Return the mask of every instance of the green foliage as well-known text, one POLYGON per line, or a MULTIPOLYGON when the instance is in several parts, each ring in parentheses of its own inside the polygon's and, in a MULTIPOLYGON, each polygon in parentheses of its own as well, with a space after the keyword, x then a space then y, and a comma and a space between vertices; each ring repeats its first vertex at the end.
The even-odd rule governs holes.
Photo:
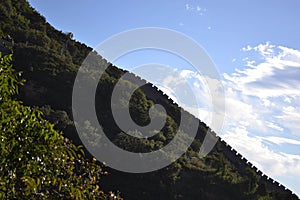
POLYGON ((15 74, 10 63, 12 55, 1 57, 0 66, 0 78, 1 82, 0 93, 1 97, 0 102, 0 153, 0 199, 107 199, 108 195, 103 192, 98 185, 100 177, 104 174, 102 167, 96 164, 94 160, 90 161, 84 158, 82 149, 74 145, 60 133, 53 129, 54 126, 41 118, 41 112, 24 105, 20 102, 12 98, 17 92, 18 85, 24 81, 18 81, 18 74, 15 74))
POLYGON ((148 113, 150 107, 145 94, 140 90, 142 89, 139 89, 135 91, 130 100, 130 102, 129 107, 131 116, 134 121, 138 123, 136 124, 142 125, 140 126, 147 125, 150 121, 150 119, 148 113))
POLYGON ((57 130, 63 131, 64 130, 69 126, 71 126, 73 123, 70 119, 68 115, 65 111, 61 110, 54 110, 48 105, 38 108, 43 113, 43 117, 51 123, 55 125, 54 128, 57 130))
POLYGON ((0 78, 0 92, 1 90, 0 96, 0 100, 2 101, 6 101, 6 100, 11 98, 11 96, 16 94, 17 92, 18 94, 18 84, 23 84, 24 81, 18 81, 18 76, 22 75, 20 74, 22 73, 15 74, 11 64, 12 56, 13 55, 9 55, 2 57, 1 52, 0 53, 0 73, 1 71, 0 78))

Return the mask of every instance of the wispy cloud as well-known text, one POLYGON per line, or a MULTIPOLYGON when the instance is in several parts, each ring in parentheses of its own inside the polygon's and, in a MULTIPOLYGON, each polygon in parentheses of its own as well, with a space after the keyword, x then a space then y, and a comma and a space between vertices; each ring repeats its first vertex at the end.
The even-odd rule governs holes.
MULTIPOLYGON (((244 59, 245 65, 242 69, 237 69, 233 74, 224 74, 222 84, 224 85, 226 106, 225 121, 223 131, 218 134, 266 174, 278 180, 289 187, 296 189, 296 185, 300 185, 300 82, 300 51, 282 46, 276 46, 269 42, 252 47, 249 45, 242 49, 249 57, 244 59), (287 181, 287 177, 292 177, 293 183, 287 181)), ((212 115, 211 98, 207 89, 207 81, 216 85, 213 90, 217 91, 221 81, 204 77, 189 70, 183 70, 179 73, 192 84, 198 97, 200 107, 195 107, 186 105, 186 109, 192 113, 198 113, 198 117, 209 125, 211 125, 212 115)), ((222 112, 218 117, 222 118, 222 112)))
POLYGON ((270 122, 266 121, 265 124, 266 122, 266 126, 268 126, 268 127, 282 132, 284 129, 278 125, 272 122, 270 122))
POLYGON ((300 51, 294 49, 281 46, 276 46, 269 42, 252 47, 249 45, 241 49, 244 52, 252 55, 245 59, 245 64, 244 69, 237 69, 233 74, 224 74, 224 82, 227 91, 226 95, 227 107, 227 126, 223 133, 224 139, 248 159, 260 168, 266 174, 273 177, 289 187, 295 189, 300 183, 300 101, 300 51), (287 182, 287 177, 293 177, 291 182, 287 182), (240 123, 238 119, 248 123, 240 123), (277 147, 285 145, 283 149, 277 147), (255 54, 256 58, 250 59, 255 54))
POLYGON ((270 42, 266 42, 265 44, 259 44, 258 46, 252 47, 250 45, 246 45, 248 46, 242 48, 241 50, 245 52, 254 50, 255 51, 259 52, 260 54, 265 56, 268 55, 272 55, 270 54, 274 53, 274 48, 275 46, 270 44, 270 42))
POLYGON ((188 4, 185 4, 185 8, 187 11, 196 13, 200 15, 204 15, 205 11, 206 13, 206 8, 204 8, 198 5, 194 5, 190 4, 186 3, 188 4))
POLYGON ((189 4, 185 4, 186 11, 187 9, 188 11, 192 9, 192 8, 189 4))
POLYGON ((296 176, 300 177, 300 155, 281 153, 283 152, 276 152, 264 144, 262 140, 266 140, 278 144, 286 143, 295 144, 299 144, 299 141, 288 139, 287 138, 271 137, 262 138, 251 135, 249 133, 246 129, 241 127, 237 127, 234 131, 223 136, 224 140, 230 144, 236 149, 251 162, 257 166, 261 171, 270 176, 276 177, 281 176, 287 174, 292 174, 296 176))
POLYGON ((300 79, 299 81, 300 73, 300 51, 280 46, 276 47, 267 42, 266 44, 261 44, 255 47, 246 46, 243 51, 254 51, 258 53, 263 61, 256 65, 256 61, 247 60, 247 64, 245 69, 241 70, 236 70, 236 73, 230 75, 224 74, 225 79, 232 83, 232 84, 237 85, 236 89, 243 92, 244 94, 249 95, 257 96, 263 99, 271 97, 278 97, 294 95, 299 96, 300 94, 300 79))
MULTIPOLYGON (((282 112, 276 116, 275 116, 281 124, 285 124, 283 125, 288 128, 293 134, 299 137, 300 137, 300 107, 287 106, 282 108, 282 112)), ((299 100, 299 96, 297 99, 299 100)), ((300 153, 300 150, 299 151, 300 153)))
POLYGON ((294 140, 294 139, 279 137, 271 136, 269 137, 261 137, 261 139, 271 142, 278 145, 285 144, 287 144, 300 145, 300 141, 298 140, 294 140))
MULTIPOLYGON (((300 78, 300 51, 282 46, 277 46, 267 43, 253 47, 247 46, 245 51, 254 51, 263 57, 260 62, 251 62, 251 64, 247 63, 245 68, 242 70, 236 70, 236 72, 230 75, 224 74, 226 86, 239 95, 236 99, 241 102, 251 105, 255 108, 252 112, 259 113, 260 118, 264 119, 266 126, 279 131, 283 131, 285 128, 292 133, 299 136, 300 126, 300 78)), ((243 112, 248 109, 241 109, 241 112, 243 112)))

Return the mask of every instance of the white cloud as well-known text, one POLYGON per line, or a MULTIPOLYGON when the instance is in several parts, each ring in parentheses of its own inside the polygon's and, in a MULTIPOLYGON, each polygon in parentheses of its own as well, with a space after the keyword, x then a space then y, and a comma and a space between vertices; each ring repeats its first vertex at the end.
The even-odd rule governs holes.
MULTIPOLYGON (((184 69, 179 71, 178 72, 181 77, 189 82, 193 94, 196 99, 197 103, 193 105, 186 103, 181 102, 179 103, 181 107, 188 111, 192 114, 197 117, 211 127, 215 131, 219 132, 222 127, 224 119, 224 106, 225 102, 224 93, 222 97, 222 82, 219 80, 207 77, 208 76, 203 76, 196 72, 191 70, 184 69)), ((172 84, 172 89, 179 94, 182 90, 178 85, 180 84, 172 84)), ((164 83, 169 86, 170 80, 169 82, 170 77, 166 77, 164 83)), ((193 97, 190 94, 189 98, 193 97)))
MULTIPOLYGON (((300 135, 300 104, 297 105, 293 102, 298 102, 300 99, 300 51, 285 47, 272 45, 268 42, 254 47, 248 46, 241 49, 244 51, 253 51, 258 53, 264 58, 259 62, 252 61, 248 58, 244 60, 247 62, 246 68, 242 70, 238 70, 230 75, 224 74, 225 82, 227 89, 227 108, 234 110, 233 114, 239 111, 247 116, 249 121, 252 126, 256 126, 254 118, 264 121, 264 126, 279 131, 283 131, 287 129, 292 133, 300 135)), ((259 130, 262 132, 273 131, 267 128, 259 130)), ((232 119, 237 119, 234 115, 232 119)))
POLYGON ((243 127, 238 127, 233 132, 225 134, 222 138, 239 151, 238 152, 244 156, 252 163, 260 169, 261 171, 269 176, 276 177, 291 174, 295 176, 300 176, 300 156, 291 154, 276 152, 270 149, 262 143, 263 140, 267 140, 276 143, 295 143, 300 141, 285 139, 287 138, 275 138, 277 137, 262 138, 254 136, 250 136, 247 130, 243 127))
POLYGON ((181 76, 186 79, 191 78, 193 77, 195 72, 191 71, 193 70, 187 70, 185 69, 180 71, 180 76, 181 76))
POLYGON ((271 128, 282 132, 284 129, 278 125, 272 122, 270 122, 266 121, 266 125, 271 128))
POLYGON ((291 98, 287 97, 286 98, 285 96, 284 102, 289 103, 293 102, 291 100, 291 98))
MULTIPOLYGON (((267 137, 261 137, 261 139, 271 142, 278 145, 285 144, 289 144, 300 145, 300 141, 298 140, 297 140, 286 138, 271 136, 267 137)), ((300 156, 299 157, 300 159, 300 156)))
POLYGON ((274 48, 275 46, 270 44, 270 42, 268 42, 264 44, 260 44, 252 49, 254 49, 254 50, 258 52, 262 55, 265 56, 270 55, 274 53, 274 48))
POLYGON ((250 51, 253 49, 250 45, 246 45, 248 46, 242 48, 241 50, 245 52, 250 51))
POLYGON ((296 108, 292 106, 286 106, 288 107, 283 107, 282 113, 281 113, 278 115, 276 117, 280 123, 284 125, 285 127, 289 128, 291 132, 295 135, 300 137, 300 107, 296 108))
POLYGON ((236 85, 238 90, 242 91, 245 95, 251 95, 266 99, 270 97, 274 97, 294 95, 300 96, 300 51, 280 46, 276 47, 268 42, 265 44, 261 44, 255 47, 248 46, 242 49, 244 51, 254 51, 259 53, 262 57, 263 61, 257 64, 255 61, 247 59, 246 69, 240 70, 236 70, 236 73, 229 75, 224 73, 224 78, 229 81, 236 85))
POLYGON ((189 4, 185 4, 186 11, 187 9, 188 11, 192 9, 192 8, 189 4))
POLYGON ((206 8, 202 8, 202 7, 198 5, 186 4, 185 5, 185 9, 188 11, 196 13, 200 15, 201 15, 205 14, 203 13, 206 12, 206 8))
MULTIPOLYGON (((267 135, 278 134, 284 131, 287 135, 289 132, 300 135, 300 105, 292 108, 291 103, 300 101, 300 78, 300 74, 295 74, 294 69, 300 69, 300 51, 280 46, 277 47, 267 42, 266 44, 261 44, 255 47, 248 46, 245 50, 249 51, 253 50, 266 58, 257 63, 253 61, 251 65, 242 70, 237 70, 232 75, 224 74, 224 79, 223 83, 226 95, 225 102, 226 107, 225 122, 226 127, 223 129, 227 131, 231 127, 244 127, 249 131, 258 133, 261 135, 267 135), (290 103, 289 108, 285 103, 290 103)), ((205 102, 205 106, 201 105, 205 109, 201 111, 202 113, 212 108, 210 92, 216 92, 218 90, 220 82, 214 79, 204 78, 190 70, 181 70, 180 75, 186 79, 192 80, 192 84, 196 91, 200 101, 205 102), (212 91, 209 91, 207 86, 208 82, 211 87, 212 91)), ((209 117, 209 114, 204 115, 209 117)))
POLYGON ((241 50, 244 52, 252 51, 253 50, 260 53, 260 54, 264 56, 268 55, 272 55, 270 54, 274 53, 274 48, 275 46, 270 44, 270 42, 266 42, 265 44, 259 44, 258 46, 252 47, 250 45, 246 45, 248 46, 242 48, 241 50))
POLYGON ((243 69, 236 69, 234 73, 230 74, 224 74, 224 82, 226 90, 226 127, 222 138, 265 173, 270 176, 278 180, 283 184, 287 184, 286 186, 295 188, 295 185, 299 185, 300 175, 300 134, 300 51, 282 46, 275 46, 269 42, 253 47, 249 45, 240 50, 248 54, 253 53, 260 56, 252 59, 248 57, 242 60, 246 63, 243 69), (293 177, 293 183, 287 181, 288 177, 293 177), (275 148, 279 145, 285 148, 275 148))

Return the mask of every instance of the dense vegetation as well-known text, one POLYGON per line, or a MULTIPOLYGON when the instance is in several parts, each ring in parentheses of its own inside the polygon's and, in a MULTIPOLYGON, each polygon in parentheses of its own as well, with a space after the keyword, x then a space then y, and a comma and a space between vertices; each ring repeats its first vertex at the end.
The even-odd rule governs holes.
POLYGON ((7 55, 3 57, 0 54, 0 111, 1 115, 0 132, 1 147, 0 170, 0 198, 3 199, 101 199, 108 199, 108 195, 103 192, 99 186, 99 179, 105 173, 100 165, 97 165, 95 159, 90 160, 85 157, 81 148, 73 144, 59 132, 55 131, 52 124, 41 118, 42 113, 36 109, 25 106, 19 101, 14 99, 13 95, 17 94, 18 90, 18 85, 24 82, 18 80, 19 73, 15 73, 11 65, 12 55, 7 55))
MULTIPOLYGON (((283 191, 278 187, 271 185, 259 176, 257 172, 233 154, 224 144, 219 141, 211 153, 204 158, 198 158, 197 154, 204 138, 210 128, 200 121, 196 138, 186 153, 179 159, 169 166, 154 172, 143 174, 133 174, 116 171, 108 168, 110 176, 102 176, 103 170, 100 163, 94 161, 89 153, 75 145, 80 145, 80 141, 76 133, 72 119, 71 107, 72 87, 78 69, 84 59, 92 49, 72 39, 72 33, 64 33, 55 29, 24 0, 3 0, 0 4, 0 30, 2 34, 0 49, 3 53, 10 54, 9 45, 13 50, 13 69, 10 64, 10 55, 1 59, 1 118, 0 126, 1 146, 0 169, 0 195, 7 199, 15 198, 22 199, 38 198, 42 197, 46 199, 63 198, 69 199, 83 196, 83 199, 104 199, 109 197, 104 191, 115 191, 120 190, 124 199, 298 199, 295 195, 283 191), (20 89, 20 93, 16 95, 18 81, 13 70, 23 71, 23 76, 27 81, 20 89)), ((100 124, 113 142, 126 150, 137 152, 146 152, 158 149, 170 142, 178 129, 180 118, 180 109, 164 96, 159 93, 159 98, 151 98, 152 94, 158 92, 147 85, 135 91, 130 104, 132 118, 140 125, 149 123, 148 111, 153 103, 160 103, 167 109, 167 121, 162 130, 156 135, 147 139, 137 139, 122 132, 114 122, 110 108, 110 99, 113 87, 125 71, 111 65, 98 55, 96 59, 98 66, 110 65, 99 82, 96 97, 96 109, 100 124)), ((184 124, 183 130, 189 138, 189 124, 184 124)), ((124 87, 132 87, 134 83, 123 81, 124 87)), ((192 123, 196 119, 185 112, 192 123)), ((92 129, 93 125, 88 120, 85 125, 92 129)), ((120 98, 120 109, 122 109, 122 98, 120 98)))

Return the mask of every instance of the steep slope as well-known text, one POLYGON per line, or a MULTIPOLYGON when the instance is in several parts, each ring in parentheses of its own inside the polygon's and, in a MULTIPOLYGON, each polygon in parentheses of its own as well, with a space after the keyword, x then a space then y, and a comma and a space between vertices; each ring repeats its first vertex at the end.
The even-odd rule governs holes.
MULTIPOLYGON (((80 141, 77 135, 72 121, 71 102, 73 83, 78 69, 84 59, 92 49, 81 43, 74 41, 71 33, 65 33, 56 30, 24 0, 2 0, 0 6, 0 30, 13 38, 13 42, 9 42, 7 38, 2 38, 3 41, 13 46, 14 52, 14 65, 18 71, 23 71, 26 82, 25 86, 21 88, 19 98, 29 106, 38 106, 45 114, 45 118, 56 124, 55 128, 63 131, 65 135, 80 145, 80 141)), ((219 140, 213 150, 205 158, 197 159, 197 154, 206 134, 212 133, 204 123, 200 122, 196 138, 186 153, 170 166, 154 172, 143 174, 130 174, 110 169, 111 176, 104 178, 102 186, 108 190, 120 190, 126 199, 299 199, 287 189, 265 176, 247 161, 223 141, 219 140)), ((134 93, 133 99, 139 99, 132 103, 133 117, 140 124, 146 123, 149 119, 148 112, 150 106, 154 103, 160 103, 166 108, 168 116, 166 125, 158 135, 144 140, 131 137, 121 131, 114 122, 110 108, 110 98, 114 85, 125 72, 117 67, 110 65, 105 75, 99 82, 96 96, 98 117, 103 129, 110 133, 108 137, 116 144, 128 150, 138 152, 145 152, 158 149, 167 144, 175 135, 180 119, 180 108, 154 87, 149 84, 134 93)), ((106 60, 97 55, 98 63, 101 66, 108 64, 106 60)), ((199 121, 191 115, 184 113, 193 121, 199 121)), ((185 124, 184 130, 189 134, 189 125, 185 124)), ((131 86, 135 83, 127 83, 131 86)), ((6 50, 2 47, 2 51, 6 50)))

